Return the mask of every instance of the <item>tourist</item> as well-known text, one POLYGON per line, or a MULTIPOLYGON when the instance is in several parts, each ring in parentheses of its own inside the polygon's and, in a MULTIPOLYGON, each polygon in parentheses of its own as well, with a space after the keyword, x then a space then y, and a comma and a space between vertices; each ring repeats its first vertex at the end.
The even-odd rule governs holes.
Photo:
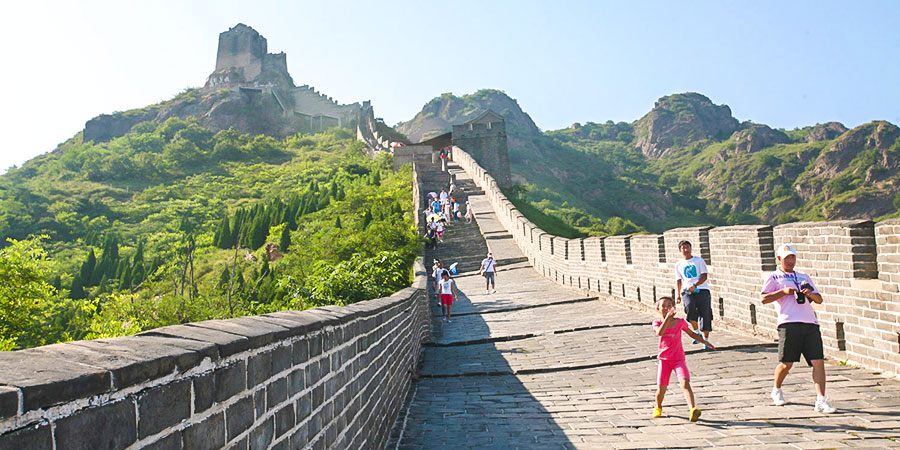
POLYGON ((430 222, 426 227, 425 240, 426 238, 426 248, 432 249, 432 250, 436 248, 437 244, 435 229, 431 226, 430 222))
POLYGON ((440 294, 440 300, 444 316, 443 320, 451 324, 451 314, 454 297, 458 298, 458 294, 455 281, 450 278, 450 274, 448 270, 443 270, 441 273, 442 280, 439 284, 440 294))
POLYGON ((779 339, 778 356, 779 363, 774 371, 774 384, 771 395, 774 405, 779 406, 786 404, 782 390, 782 384, 793 364, 799 361, 802 354, 805 358, 808 365, 812 367, 812 377, 817 395, 814 411, 829 414, 836 410, 825 395, 826 376, 822 338, 816 316, 811 303, 822 304, 823 298, 807 274, 794 271, 797 255, 795 248, 790 243, 778 247, 777 256, 778 269, 770 274, 764 283, 761 294, 762 304, 775 303, 779 339))
POLYGON ((440 201, 436 199, 431 203, 431 205, 433 213, 437 214, 440 213, 441 205, 440 201))
POLYGON ((492 254, 493 253, 488 253, 486 258, 482 261, 479 274, 484 276, 486 281, 486 294, 496 293, 495 285, 496 269, 496 263, 492 254))
POLYGON ((444 218, 441 218, 441 219, 435 222, 435 227, 436 233, 438 240, 439 243, 444 243, 443 239, 445 222, 444 218))
POLYGON ((710 349, 715 350, 714 346, 702 336, 695 333, 684 319, 676 318, 674 302, 670 297, 664 296, 657 299, 657 309, 663 319, 656 319, 653 323, 653 330, 659 338, 658 355, 659 364, 657 381, 656 406, 653 410, 652 417, 657 418, 662 415, 662 405, 673 369, 678 378, 689 408, 689 421, 696 422, 702 412, 696 406, 694 397, 690 383, 690 376, 685 360, 685 355, 681 341, 682 330, 691 337, 702 342, 710 349))
POLYGON ((452 216, 452 202, 448 200, 444 206, 443 216, 449 221, 452 216))
POLYGON ((446 190, 447 189, 442 189, 440 194, 439 195, 440 204, 443 205, 447 202, 449 195, 446 190))
POLYGON ((455 192, 456 194, 456 187, 455 182, 451 180, 449 187, 448 194, 452 196, 455 192))
MULTIPOLYGON (((704 337, 708 338, 712 328, 711 324, 713 316, 711 305, 711 297, 708 282, 708 271, 704 259, 692 255, 692 246, 689 241, 683 240, 678 245, 679 250, 683 256, 682 260, 678 261, 675 266, 677 291, 680 295, 683 302, 687 320, 695 332, 702 331, 704 337)), ((697 343, 696 339, 693 343, 697 343)))
POLYGON ((441 277, 441 272, 444 270, 442 262, 438 259, 435 259, 432 270, 432 283, 433 291, 438 297, 438 303, 440 304, 439 294, 438 293, 439 281, 441 277))
POLYGON ((452 216, 454 221, 459 221, 460 219, 460 211, 459 202, 454 199, 453 203, 453 207, 452 216))
POLYGON ((466 211, 465 215, 466 223, 470 223, 472 222, 474 218, 474 214, 471 208, 469 201, 466 201, 466 211))

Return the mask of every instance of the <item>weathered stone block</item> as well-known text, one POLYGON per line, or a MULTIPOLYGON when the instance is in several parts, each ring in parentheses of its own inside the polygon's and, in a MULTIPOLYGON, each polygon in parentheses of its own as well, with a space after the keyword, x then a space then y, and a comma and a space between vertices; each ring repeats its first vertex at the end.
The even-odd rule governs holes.
POLYGON ((18 393, 16 389, 4 386, 0 386, 0 419, 11 417, 17 415, 18 409, 18 393))
POLYGON ((110 373, 106 370, 51 356, 44 352, 29 349, 18 351, 0 352, 0 384, 19 387, 22 391, 24 410, 29 411, 107 392, 111 389, 110 373))
POLYGON ((248 361, 247 379, 248 387, 252 388, 253 387, 261 384, 272 375, 272 352, 264 352, 250 357, 248 361))
POLYGON ((293 404, 289 404, 276 412, 275 417, 275 437, 277 438, 283 435, 294 427, 295 423, 295 412, 293 404))
POLYGON ((189 417, 191 413, 191 380, 181 380, 153 388, 138 395, 137 399, 139 415, 138 434, 140 439, 153 435, 189 417))
POLYGON ((285 346, 277 347, 272 352, 272 375, 280 373, 288 369, 293 364, 292 357, 292 345, 287 345, 285 346))
POLYGON ((306 388, 305 376, 306 370, 297 369, 290 374, 288 378, 288 395, 292 397, 306 388))
POLYGON ((290 338, 291 330, 254 316, 242 317, 224 320, 210 320, 190 324, 193 326, 222 331, 245 337, 250 340, 252 349, 264 346, 276 341, 290 338))
POLYGON ((266 390, 267 389, 263 388, 253 393, 253 399, 255 415, 257 419, 265 414, 266 410, 266 390))
POLYGON ((302 364, 308 361, 309 357, 309 345, 307 339, 300 339, 293 344, 292 349, 292 357, 293 365, 297 366, 302 364))
POLYGON ((196 326, 192 324, 163 327, 148 331, 139 335, 147 335, 166 336, 198 341, 209 343, 215 345, 219 355, 222 358, 250 349, 252 345, 251 341, 247 337, 225 331, 196 326))
POLYGON ((309 344, 309 359, 313 358, 321 354, 323 346, 322 341, 322 334, 318 334, 313 336, 310 336, 308 340, 309 344))
POLYGON ((307 419, 310 415, 312 410, 311 393, 307 393, 299 398, 295 403, 296 421, 300 423, 307 419))
POLYGON ((290 448, 294 449, 298 449, 305 448, 308 444, 308 430, 305 424, 298 427, 293 433, 290 437, 290 448))
POLYGON ((227 440, 229 441, 233 439, 238 435, 247 430, 251 426, 255 419, 254 408, 254 404, 252 396, 248 396, 227 407, 226 411, 227 421, 227 440))
POLYGON ((249 437, 244 437, 238 441, 233 443, 228 446, 226 450, 249 450, 249 437))
POLYGON ((123 449, 135 442, 137 437, 135 407, 133 400, 125 399, 114 403, 86 409, 55 422, 55 430, 56 450, 66 450, 70 449, 84 450, 123 449))
POLYGON ((226 441, 225 418, 224 413, 217 413, 201 422, 190 426, 183 431, 184 450, 217 450, 223 448, 226 441))
POLYGON ((242 391, 248 387, 246 381, 246 365, 243 361, 239 361, 234 364, 214 370, 214 380, 215 398, 217 402, 222 402, 242 391))
POLYGON ((183 436, 181 431, 176 431, 151 444, 142 447, 141 450, 183 450, 183 436))
POLYGON ((267 410, 270 410, 279 404, 287 400, 288 394, 288 381, 287 377, 283 377, 274 381, 266 386, 267 410))
POLYGON ((51 429, 49 424, 44 423, 42 424, 34 425, 8 433, 0 435, 0 449, 7 450, 45 450, 53 448, 51 429))
POLYGON ((249 438, 249 450, 264 450, 268 448, 272 441, 274 436, 274 419, 270 417, 270 418, 259 425, 251 431, 249 438))

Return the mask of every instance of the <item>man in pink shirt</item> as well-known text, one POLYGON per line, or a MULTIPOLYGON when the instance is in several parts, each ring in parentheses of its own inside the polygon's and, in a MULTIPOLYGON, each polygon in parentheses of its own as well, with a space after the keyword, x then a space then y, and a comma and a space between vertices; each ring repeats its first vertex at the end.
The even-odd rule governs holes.
POLYGON ((774 303, 778 317, 777 322, 779 338, 779 348, 778 353, 780 364, 776 367, 774 375, 774 385, 771 396, 775 405, 780 406, 786 403, 781 387, 794 362, 798 362, 802 354, 813 369, 813 379, 817 396, 814 411, 830 414, 836 411, 825 394, 826 378, 822 340, 816 316, 811 303, 821 304, 824 300, 807 274, 794 271, 796 260, 796 250, 792 244, 784 244, 777 248, 778 269, 767 277, 761 292, 761 300, 763 304, 774 303))

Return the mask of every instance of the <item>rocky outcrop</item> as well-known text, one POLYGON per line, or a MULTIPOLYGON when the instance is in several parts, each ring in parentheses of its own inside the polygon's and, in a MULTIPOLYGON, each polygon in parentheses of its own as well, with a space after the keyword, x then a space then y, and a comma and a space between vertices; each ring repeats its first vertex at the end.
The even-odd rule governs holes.
POLYGON ((828 122, 824 124, 818 124, 812 128, 806 136, 807 142, 811 143, 835 139, 842 134, 849 130, 842 124, 837 122, 828 122))
POLYGON ((749 123, 744 125, 744 129, 735 132, 731 137, 734 141, 734 148, 737 153, 752 153, 767 147, 777 144, 790 142, 790 138, 784 133, 778 130, 773 129, 765 125, 749 123))
POLYGON ((516 100, 510 97, 503 91, 491 89, 483 89, 474 93, 460 97, 456 96, 451 93, 446 93, 429 101, 415 117, 407 122, 400 123, 396 127, 397 131, 405 135, 413 142, 419 142, 450 131, 452 125, 461 124, 477 117, 486 111, 491 110, 504 116, 511 139, 530 137, 542 133, 530 116, 521 109, 516 100))
POLYGON ((697 93, 685 93, 672 95, 660 98, 652 110, 635 124, 636 145, 644 155, 650 158, 658 158, 674 147, 678 147, 698 141, 709 139, 721 140, 727 138, 739 128, 739 123, 731 114, 730 108, 726 105, 715 105, 709 98, 697 93))
POLYGON ((97 142, 106 142, 112 139, 123 135, 130 131, 133 126, 141 122, 155 119, 159 112, 150 110, 152 111, 139 111, 129 114, 120 113, 110 114, 102 114, 87 121, 83 131, 83 140, 86 142, 90 141, 97 142))
POLYGON ((900 128, 886 121, 875 121, 863 125, 846 132, 819 156, 812 170, 813 175, 831 178, 846 170, 854 159, 862 152, 872 150, 876 151, 876 156, 872 162, 885 169, 897 169, 900 164, 896 152, 891 152, 892 147, 895 147, 900 136, 900 128))

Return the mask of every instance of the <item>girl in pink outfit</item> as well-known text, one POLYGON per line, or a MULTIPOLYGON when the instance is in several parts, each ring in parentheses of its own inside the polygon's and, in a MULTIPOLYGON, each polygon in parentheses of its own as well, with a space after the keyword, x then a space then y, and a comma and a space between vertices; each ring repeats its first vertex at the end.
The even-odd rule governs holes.
POLYGON ((686 333, 692 338, 706 345, 714 351, 715 347, 702 336, 693 331, 686 321, 680 318, 675 318, 674 301, 669 297, 664 297, 657 299, 657 308, 662 318, 654 321, 653 326, 654 331, 659 338, 659 354, 658 387, 656 395, 656 406, 653 411, 652 417, 656 418, 662 416, 662 404, 673 370, 678 377, 690 410, 689 419, 693 422, 697 420, 702 412, 696 407, 692 390, 689 382, 690 376, 686 363, 681 338, 682 331, 686 333))

